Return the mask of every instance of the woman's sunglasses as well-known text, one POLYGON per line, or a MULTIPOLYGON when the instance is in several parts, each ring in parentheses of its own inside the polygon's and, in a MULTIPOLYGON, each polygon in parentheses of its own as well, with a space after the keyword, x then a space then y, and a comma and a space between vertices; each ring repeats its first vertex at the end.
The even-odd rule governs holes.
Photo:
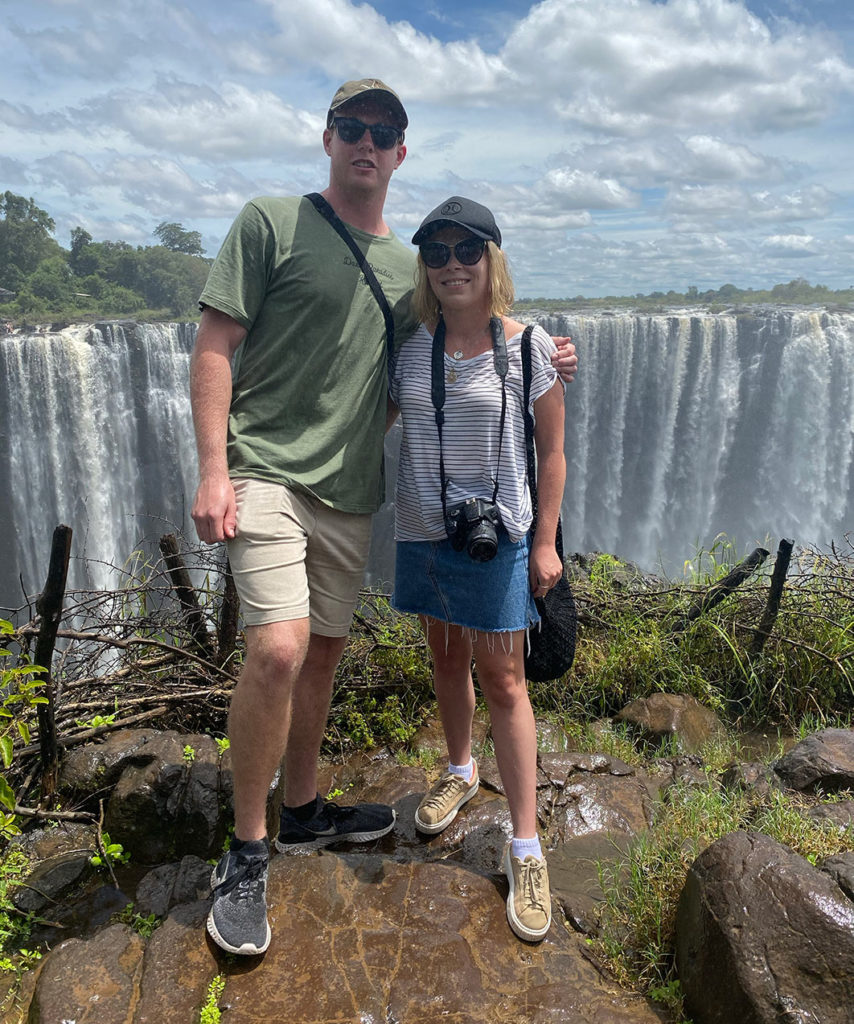
POLYGON ((477 264, 483 256, 486 243, 484 239, 471 237, 460 241, 452 246, 436 241, 430 241, 420 244, 419 249, 422 260, 426 266, 432 269, 438 269, 445 266, 450 261, 452 250, 457 262, 468 267, 477 264))
POLYGON ((400 141, 401 135, 400 130, 393 126, 382 124, 376 124, 368 125, 355 118, 342 116, 333 118, 333 123, 341 140, 347 144, 355 144, 361 140, 366 130, 370 132, 373 143, 378 149, 385 150, 391 149, 400 141))

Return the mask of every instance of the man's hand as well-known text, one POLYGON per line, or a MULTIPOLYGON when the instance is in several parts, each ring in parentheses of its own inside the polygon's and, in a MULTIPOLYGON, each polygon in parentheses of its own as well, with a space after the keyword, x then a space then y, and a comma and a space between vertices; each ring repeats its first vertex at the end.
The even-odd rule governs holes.
POLYGON ((570 337, 560 337, 556 336, 552 339, 557 347, 557 351, 552 356, 551 361, 552 365, 557 371, 562 380, 567 383, 571 383, 574 379, 578 366, 578 358, 570 337))
POLYGON ((210 476, 202 479, 197 490, 191 514, 199 537, 202 542, 211 544, 234 538, 236 531, 236 505, 234 489, 228 476, 210 476))

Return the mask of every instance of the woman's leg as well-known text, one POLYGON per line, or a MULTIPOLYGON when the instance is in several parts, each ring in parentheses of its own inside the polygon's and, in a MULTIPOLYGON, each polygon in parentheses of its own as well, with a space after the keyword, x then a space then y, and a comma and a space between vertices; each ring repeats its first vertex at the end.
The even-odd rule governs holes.
POLYGON ((455 625, 421 617, 434 665, 434 687, 446 741, 449 759, 452 764, 465 765, 471 760, 472 724, 475 707, 475 696, 471 673, 472 646, 470 632, 455 625))
POLYGON ((537 833, 536 796, 536 777, 537 739, 535 721, 528 694, 524 668, 524 631, 503 633, 476 633, 473 648, 479 684, 489 708, 496 759, 508 801, 514 833, 517 838, 533 838, 537 833))

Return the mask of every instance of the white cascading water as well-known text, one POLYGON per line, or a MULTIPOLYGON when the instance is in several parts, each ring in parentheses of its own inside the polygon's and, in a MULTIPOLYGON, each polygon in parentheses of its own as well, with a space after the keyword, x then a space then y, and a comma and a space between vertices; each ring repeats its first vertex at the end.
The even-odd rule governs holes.
MULTIPOLYGON (((567 390, 567 483, 563 507, 566 550, 603 550, 673 572, 722 531, 741 549, 784 537, 825 546, 854 529, 854 313, 774 309, 735 314, 674 313, 651 315, 623 313, 541 317, 547 331, 572 335, 579 351, 581 371, 567 390)), ((120 323, 0 337, 0 609, 18 607, 44 584, 52 530, 61 521, 74 528, 71 586, 111 587, 115 572, 140 546, 152 551, 160 534, 176 529, 194 537, 189 515, 197 474, 186 379, 195 325, 120 323)), ((392 565, 389 504, 376 518, 370 580, 388 580, 392 565)), ((393 437, 389 445, 389 484, 393 483, 396 455, 393 437)))
POLYGON ((0 562, 0 607, 19 607, 25 594, 38 593, 45 581, 54 526, 64 522, 74 530, 69 587, 110 587, 117 577, 112 566, 122 566, 138 548, 154 549, 159 535, 186 526, 196 477, 194 440, 189 412, 188 369, 195 325, 105 323, 47 332, 0 337, 0 529, 4 553, 0 562))

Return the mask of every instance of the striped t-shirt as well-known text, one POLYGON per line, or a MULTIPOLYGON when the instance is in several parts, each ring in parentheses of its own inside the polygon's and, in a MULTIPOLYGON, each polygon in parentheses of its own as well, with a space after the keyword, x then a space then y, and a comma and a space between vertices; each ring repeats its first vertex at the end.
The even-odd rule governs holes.
MULTIPOLYGON (((445 353, 446 390, 442 450, 448 483, 446 501, 449 509, 472 497, 492 499, 496 469, 499 473, 497 503, 507 534, 516 542, 528 531, 532 518, 530 493, 527 487, 520 332, 507 340, 509 371, 506 379, 507 407, 499 468, 498 457, 501 402, 501 382, 494 368, 492 349, 467 360, 456 360, 445 353)), ((401 411, 403 431, 395 501, 395 538, 399 541, 441 540, 446 536, 442 510, 439 465, 439 440, 431 394, 431 370, 432 336, 423 323, 412 337, 403 344, 393 363, 390 381, 391 396, 401 411)), ((532 366, 531 404, 552 387, 558 377, 549 360, 555 349, 553 340, 537 325, 531 336, 532 366)))

